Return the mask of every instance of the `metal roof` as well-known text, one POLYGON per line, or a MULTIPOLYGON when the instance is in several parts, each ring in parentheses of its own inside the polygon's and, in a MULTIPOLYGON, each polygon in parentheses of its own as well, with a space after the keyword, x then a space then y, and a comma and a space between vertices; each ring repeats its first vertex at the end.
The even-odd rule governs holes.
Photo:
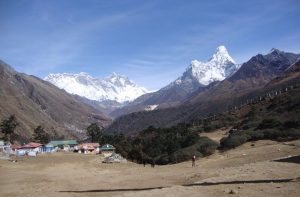
POLYGON ((115 149, 112 145, 108 144, 103 145, 100 149, 101 150, 115 150, 115 149))
POLYGON ((55 141, 51 141, 48 143, 54 145, 52 146, 67 145, 77 145, 78 144, 76 140, 57 140, 55 141))
POLYGON ((43 144, 32 142, 29 143, 23 146, 21 146, 21 149, 28 149, 37 148, 43 146, 43 144))
POLYGON ((49 143, 45 145, 47 148, 53 148, 55 146, 53 144, 49 143))

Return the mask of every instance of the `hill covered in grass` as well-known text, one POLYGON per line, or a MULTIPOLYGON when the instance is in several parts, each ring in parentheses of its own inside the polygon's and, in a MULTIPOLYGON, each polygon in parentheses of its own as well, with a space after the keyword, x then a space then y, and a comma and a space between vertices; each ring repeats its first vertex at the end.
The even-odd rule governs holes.
MULTIPOLYGON (((170 164, 190 160, 194 153, 198 158, 212 154, 217 148, 225 150, 237 147, 249 141, 254 141, 266 139, 280 141, 284 141, 300 139, 300 85, 288 86, 277 79, 271 82, 273 83, 270 90, 266 89, 262 92, 269 92, 262 96, 258 96, 242 105, 225 112, 213 115, 209 117, 201 119, 193 119, 192 123, 186 124, 182 123, 172 127, 166 128, 158 128, 150 127, 137 134, 129 136, 122 134, 104 135, 102 139, 101 143, 112 143, 116 147, 118 152, 128 159, 140 163, 150 163, 154 161, 158 164, 170 164), (206 137, 200 137, 202 132, 214 132, 220 129, 228 129, 232 128, 227 137, 222 138, 219 143, 206 137), (278 87, 287 87, 282 89, 278 87)), ((259 95, 258 91, 255 95, 259 95)))

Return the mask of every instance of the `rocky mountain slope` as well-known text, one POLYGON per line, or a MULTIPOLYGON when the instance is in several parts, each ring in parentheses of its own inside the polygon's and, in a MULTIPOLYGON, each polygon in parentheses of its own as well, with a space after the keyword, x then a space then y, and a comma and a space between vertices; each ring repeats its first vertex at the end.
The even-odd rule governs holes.
POLYGON ((191 122, 192 120, 207 116, 211 114, 217 113, 228 110, 233 107, 243 104, 256 97, 274 89, 293 84, 298 83, 300 80, 296 73, 292 77, 280 79, 280 83, 270 83, 271 81, 283 76, 288 68, 295 64, 300 57, 299 54, 288 53, 274 49, 269 54, 265 55, 258 54, 242 65, 240 69, 231 76, 221 82, 215 82, 206 87, 197 90, 182 102, 179 106, 166 109, 160 109, 153 111, 133 113, 119 118, 107 129, 107 132, 124 132, 124 133, 141 131, 149 126, 162 127, 168 127, 181 122, 191 122))
POLYGON ((269 53, 265 55, 259 54, 253 57, 248 61, 242 65, 240 69, 233 75, 220 83, 215 87, 209 89, 205 91, 202 91, 190 98, 186 103, 196 103, 205 101, 209 101, 218 100, 226 98, 232 98, 237 96, 241 96, 254 90, 262 87, 275 78, 279 76, 284 73, 286 69, 297 61, 300 55, 277 50, 278 49, 272 49, 269 53))
POLYGON ((142 111, 152 109, 158 109, 167 108, 175 106, 196 90, 202 90, 206 86, 212 83, 212 82, 221 81, 230 76, 234 73, 239 69, 239 65, 234 62, 233 58, 229 54, 225 46, 219 46, 215 52, 209 60, 205 62, 202 62, 197 60, 193 60, 184 73, 176 80, 165 87, 156 92, 152 93, 146 94, 138 98, 133 102, 126 106, 118 110, 118 109, 111 113, 112 116, 117 117, 126 114, 138 111, 142 111))
POLYGON ((0 61, 0 119, 7 118, 9 115, 14 114, 20 124, 17 129, 21 141, 25 141, 31 138, 33 129, 39 125, 42 125, 51 136, 79 137, 84 135, 86 127, 91 123, 96 122, 100 125, 108 125, 112 120, 94 108, 81 102, 73 96, 51 84, 36 77, 20 73, 17 72, 4 62, 0 61))

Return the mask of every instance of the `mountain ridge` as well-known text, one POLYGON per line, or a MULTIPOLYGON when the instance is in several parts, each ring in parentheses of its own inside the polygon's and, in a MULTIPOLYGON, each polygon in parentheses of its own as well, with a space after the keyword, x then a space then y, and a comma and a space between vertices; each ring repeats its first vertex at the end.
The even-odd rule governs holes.
POLYGON ((44 127, 51 137, 70 137, 80 139, 85 137, 85 129, 92 123, 96 123, 102 126, 106 126, 111 123, 111 119, 96 109, 83 103, 65 91, 58 88, 52 84, 37 77, 17 72, 10 66, 2 61, 0 61, 0 119, 6 118, 10 115, 14 114, 20 124, 15 131, 20 137, 19 141, 26 141, 30 140, 34 128, 40 125, 44 127))
MULTIPOLYGON (((184 100, 177 106, 164 109, 158 109, 153 111, 141 112, 135 112, 128 115, 122 116, 115 120, 105 132, 138 132, 150 126, 159 127, 169 127, 176 124, 184 122, 189 122, 193 119, 207 116, 211 114, 217 113, 228 110, 231 106, 237 106, 256 95, 261 94, 273 87, 281 85, 276 84, 272 85, 266 89, 263 88, 272 80, 284 73, 286 69, 296 62, 300 58, 300 54, 273 51, 266 55, 259 54, 253 57, 242 65, 240 69, 228 78, 220 82, 216 82, 211 85, 201 89, 193 93, 190 98, 184 100)), ((285 84, 294 83, 298 79, 294 77, 286 81, 285 84)))
POLYGON ((229 54, 225 46, 221 45, 215 51, 212 55, 207 61, 203 62, 197 60, 193 60, 182 75, 172 82, 166 86, 162 88, 156 92, 143 95, 139 97, 128 105, 114 111, 110 114, 114 117, 118 117, 122 115, 134 112, 146 110, 152 106, 157 106, 155 109, 172 107, 178 104, 192 93, 197 90, 201 90, 206 86, 216 81, 221 81, 230 76, 234 73, 239 69, 239 65, 234 62, 233 58, 229 54))
POLYGON ((133 100, 137 97, 144 94, 150 92, 145 88, 139 86, 133 82, 127 77, 122 75, 119 75, 114 72, 109 76, 103 79, 95 78, 84 72, 81 72, 77 74, 67 73, 62 73, 50 74, 43 79, 53 84, 62 89, 66 90, 67 92, 81 96, 91 100, 102 101, 108 101, 106 100, 116 101, 120 103, 128 102, 133 100))

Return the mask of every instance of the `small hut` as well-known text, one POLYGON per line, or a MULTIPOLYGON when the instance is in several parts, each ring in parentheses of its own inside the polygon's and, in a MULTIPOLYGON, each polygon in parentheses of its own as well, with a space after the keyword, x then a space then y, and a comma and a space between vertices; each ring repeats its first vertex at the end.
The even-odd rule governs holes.
POLYGON ((106 157, 107 157, 111 156, 114 152, 115 151, 115 147, 113 147, 113 146, 109 144, 107 144, 103 145, 100 149, 101 153, 106 157))
POLYGON ((21 149, 25 150, 29 152, 29 151, 42 152, 42 149, 41 151, 43 144, 33 142, 29 142, 31 143, 25 144, 25 145, 20 147, 19 149, 21 149))
POLYGON ((33 142, 29 142, 31 143, 26 144, 23 146, 22 146, 17 150, 16 155, 21 156, 26 155, 33 156, 37 156, 38 153, 43 152, 43 144, 33 142))
POLYGON ((3 140, 0 140, 0 152, 4 152, 5 144, 3 140))
POLYGON ((3 153, 8 155, 12 154, 11 143, 9 142, 4 142, 2 139, 0 142, 0 153, 3 153))
POLYGON ((58 149, 56 148, 55 148, 53 144, 49 143, 47 144, 43 147, 43 151, 46 153, 51 153, 56 151, 58 149))
POLYGON ((77 146, 75 146, 75 151, 79 152, 77 153, 92 154, 99 154, 99 147, 100 147, 99 143, 85 143, 81 144, 77 146))

